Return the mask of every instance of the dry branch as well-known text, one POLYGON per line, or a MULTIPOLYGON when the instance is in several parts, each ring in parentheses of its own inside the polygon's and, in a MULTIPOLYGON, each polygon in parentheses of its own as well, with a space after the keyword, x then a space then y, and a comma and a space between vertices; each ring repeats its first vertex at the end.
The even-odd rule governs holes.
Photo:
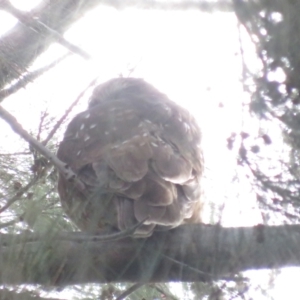
POLYGON ((75 107, 86 92, 87 90, 93 86, 94 86, 97 81, 97 78, 96 78, 92 80, 88 85, 78 96, 75 100, 69 107, 65 112, 63 116, 58 120, 51 131, 48 135, 46 139, 43 141, 43 145, 46 145, 54 135, 55 133, 61 125, 65 120, 72 110, 75 107))
POLYGON ((64 175, 67 180, 73 181, 80 190, 84 191, 85 188, 83 183, 78 180, 76 174, 69 168, 67 164, 58 159, 54 154, 41 143, 31 136, 22 126, 16 119, 16 118, 7 111, 2 107, 0 105, 0 117, 4 119, 12 128, 12 129, 31 145, 33 148, 45 157, 50 160, 51 163, 64 175))

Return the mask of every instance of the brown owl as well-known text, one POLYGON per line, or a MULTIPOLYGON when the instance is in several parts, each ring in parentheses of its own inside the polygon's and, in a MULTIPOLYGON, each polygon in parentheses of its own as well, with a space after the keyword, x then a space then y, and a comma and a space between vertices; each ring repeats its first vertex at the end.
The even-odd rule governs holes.
POLYGON ((202 156, 200 143, 201 133, 195 120, 188 111, 178 105, 142 79, 130 78, 116 78, 97 86, 93 92, 87 110, 77 115, 68 126, 63 140, 60 144, 57 155, 63 161, 78 175, 78 179, 86 186, 84 194, 60 174, 58 184, 58 190, 63 207, 69 216, 79 228, 85 231, 96 232, 111 229, 126 230, 147 218, 145 222, 134 233, 134 237, 149 237, 154 230, 170 229, 188 222, 200 222, 201 201, 200 196, 200 180, 203 168, 202 156))

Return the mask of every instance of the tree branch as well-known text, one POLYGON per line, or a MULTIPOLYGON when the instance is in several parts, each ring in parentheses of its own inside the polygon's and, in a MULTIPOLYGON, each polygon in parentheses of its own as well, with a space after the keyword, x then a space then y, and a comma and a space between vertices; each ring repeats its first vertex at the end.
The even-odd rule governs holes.
POLYGON ((10 114, 10 113, 0 106, 0 117, 4 119, 12 128, 12 129, 31 145, 35 149, 41 154, 48 159, 49 159, 52 164, 64 175, 66 179, 70 181, 74 181, 74 183, 81 191, 85 191, 85 187, 82 182, 78 180, 76 174, 70 169, 68 165, 60 160, 49 150, 38 141, 30 135, 27 131, 23 129, 22 125, 17 121, 15 117, 10 114))
MULTIPOLYGON (((79 240, 57 240, 54 233, 45 235, 41 241, 31 242, 25 242, 32 235, 28 233, 19 235, 0 235, 0 284, 47 284, 58 286, 81 283, 128 282, 209 281, 231 277, 238 272, 253 269, 261 269, 294 266, 300 266, 300 225, 291 225, 267 227, 262 225, 254 227, 230 228, 223 228, 219 226, 207 226, 199 224, 189 224, 164 232, 156 232, 150 237, 146 239, 137 239, 127 238, 115 241, 91 241, 88 234, 78 233, 79 240), (24 238, 24 242, 20 244, 13 243, 16 239, 20 240, 24 238), (83 235, 87 236, 87 240, 83 242, 83 235)), ((73 238, 77 236, 74 232, 73 238)))
MULTIPOLYGON (((50 32, 45 30, 41 37, 41 34, 21 24, 18 24, 0 39, 0 90, 7 84, 8 84, 13 80, 19 78, 27 69, 35 59, 49 47, 49 45, 58 40, 50 32)), ((84 1, 80 0, 65 0, 63 1, 57 0, 43 2, 30 12, 30 16, 33 20, 37 20, 41 23, 55 31, 60 35, 64 33, 74 22, 83 17, 85 13, 89 11, 101 3, 101 0, 88 0, 84 1)), ((4 2, 0 1, 0 5, 5 5, 4 2)))
POLYGON ((50 36, 54 38, 60 44, 66 48, 71 52, 79 55, 86 59, 90 59, 91 58, 89 54, 77 46, 73 44, 68 41, 60 34, 56 31, 46 25, 42 22, 38 20, 31 18, 30 15, 19 10, 12 6, 9 0, 2 0, 0 3, 2 8, 9 13, 19 20, 19 21, 33 31, 38 32, 42 38, 46 32, 50 36))

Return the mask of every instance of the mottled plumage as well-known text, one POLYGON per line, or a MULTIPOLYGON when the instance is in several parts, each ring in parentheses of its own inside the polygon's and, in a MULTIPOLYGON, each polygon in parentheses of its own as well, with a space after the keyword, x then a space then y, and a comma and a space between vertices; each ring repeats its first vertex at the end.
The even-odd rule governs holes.
POLYGON ((203 168, 200 143, 200 130, 196 122, 189 112, 170 100, 152 86, 141 79, 129 78, 117 78, 97 86, 93 93, 87 110, 77 115, 69 124, 58 150, 58 157, 69 165, 86 187, 85 195, 78 190, 60 174, 58 185, 58 190, 64 209, 77 226, 83 230, 97 232, 111 228, 122 230, 129 228, 148 217, 147 221, 134 233, 135 237, 146 237, 151 235, 154 230, 170 229, 186 222, 199 222, 201 205, 200 196, 200 179, 203 168))

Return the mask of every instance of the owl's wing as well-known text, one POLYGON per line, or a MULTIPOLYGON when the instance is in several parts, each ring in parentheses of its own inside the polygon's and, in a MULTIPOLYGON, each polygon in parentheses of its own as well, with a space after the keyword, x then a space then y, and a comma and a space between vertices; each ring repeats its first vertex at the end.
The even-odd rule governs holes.
MULTIPOLYGON (((195 121, 188 112, 171 101, 164 95, 150 89, 150 93, 145 88, 135 93, 140 96, 138 101, 127 93, 122 93, 111 101, 101 101, 86 111, 76 116, 69 125, 58 151, 58 157, 65 162, 77 173, 80 180, 86 184, 89 196, 84 196, 60 175, 58 189, 64 207, 71 218, 81 229, 94 231, 110 226, 122 230, 127 229, 147 218, 144 224, 136 231, 135 236, 145 237, 150 235, 156 229, 172 228, 190 220, 200 221, 200 179, 203 166, 200 148, 200 131, 195 121)), ((97 97, 97 89, 93 97, 97 97)))

